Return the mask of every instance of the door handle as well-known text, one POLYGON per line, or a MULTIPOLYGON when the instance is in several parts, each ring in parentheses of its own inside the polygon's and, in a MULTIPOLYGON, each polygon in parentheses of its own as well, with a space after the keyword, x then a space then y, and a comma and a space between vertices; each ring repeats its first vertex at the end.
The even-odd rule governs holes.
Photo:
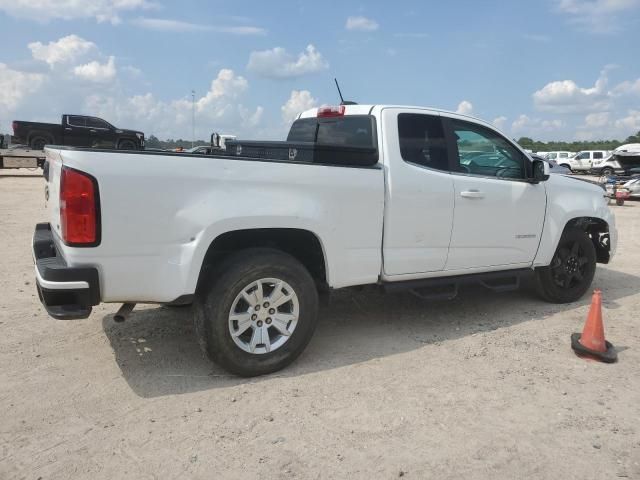
POLYGON ((72 131, 72 128, 68 127, 66 127, 65 130, 68 131, 72 131))
POLYGON ((89 131, 92 133, 96 133, 96 130, 92 129, 89 131))
POLYGON ((484 193, 478 190, 469 190, 465 191, 461 191, 460 195, 465 198, 476 198, 481 199, 479 198, 484 198, 484 193))

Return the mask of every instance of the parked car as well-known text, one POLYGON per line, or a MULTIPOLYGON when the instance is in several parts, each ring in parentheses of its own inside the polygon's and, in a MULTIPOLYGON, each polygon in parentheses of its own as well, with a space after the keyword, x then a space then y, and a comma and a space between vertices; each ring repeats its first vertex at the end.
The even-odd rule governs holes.
POLYGON ((549 160, 555 160, 560 165, 570 169, 569 159, 576 154, 568 151, 555 151, 553 152, 548 152, 545 158, 549 160))
POLYGON ((640 155, 640 144, 626 144, 617 148, 602 160, 593 163, 591 170, 591 173, 595 174, 608 176, 616 174, 624 174, 625 170, 620 163, 618 158, 619 156, 640 155))
POLYGON ((54 319, 87 318, 93 306, 103 302, 125 302, 115 318, 123 321, 136 303, 193 304, 197 336, 210 358, 229 371, 244 376, 265 374, 285 367, 303 351, 315 330, 319 298, 334 289, 371 284, 385 290, 409 290, 424 298, 455 297, 460 284, 478 282, 497 291, 517 289, 521 278, 531 275, 542 299, 562 303, 577 301, 590 288, 597 262, 608 263, 616 251, 616 225, 600 187, 562 175, 549 175, 548 163, 533 159, 489 123, 453 113, 424 108, 371 105, 344 105, 307 110, 294 122, 286 142, 247 142, 257 156, 248 156, 241 140, 234 141, 235 154, 207 157, 182 153, 124 153, 62 147, 47 147, 48 222, 36 225, 33 243, 36 282, 41 302, 54 319))
POLYGON ((623 184, 623 188, 629 192, 629 196, 633 198, 640 198, 640 175, 637 175, 627 182, 623 184))
POLYGON ((19 121, 13 121, 12 125, 14 133, 14 143, 24 143, 37 150, 42 150, 45 145, 62 145, 69 146, 129 150, 138 150, 144 148, 144 133, 138 131, 119 129, 102 119, 89 116, 63 114, 61 124, 19 121))
POLYGON ((594 163, 603 160, 609 156, 611 152, 599 150, 590 150, 588 151, 582 151, 577 153, 573 158, 569 158, 568 161, 569 168, 573 171, 586 172, 590 171, 594 163))
POLYGON ((545 158, 537 154, 531 154, 532 159, 542 161, 546 161, 549 165, 551 175, 552 174, 560 174, 567 175, 571 173, 571 170, 563 166, 561 166, 554 160, 545 159, 545 158))

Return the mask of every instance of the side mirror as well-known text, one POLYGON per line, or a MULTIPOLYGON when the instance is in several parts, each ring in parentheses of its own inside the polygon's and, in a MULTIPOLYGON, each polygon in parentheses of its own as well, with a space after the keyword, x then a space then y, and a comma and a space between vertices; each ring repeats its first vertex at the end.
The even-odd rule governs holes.
POLYGON ((533 172, 532 183, 538 183, 542 181, 545 181, 549 179, 550 171, 550 166, 548 162, 541 160, 533 160, 532 164, 533 172))

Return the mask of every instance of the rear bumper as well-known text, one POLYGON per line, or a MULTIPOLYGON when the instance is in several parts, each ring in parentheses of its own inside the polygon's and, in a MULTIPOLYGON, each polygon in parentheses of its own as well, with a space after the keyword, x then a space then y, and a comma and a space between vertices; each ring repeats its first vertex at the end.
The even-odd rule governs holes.
POLYGON ((57 319, 78 319, 87 318, 90 314, 93 306, 100 303, 100 293, 98 271, 93 267, 69 267, 56 247, 50 225, 46 223, 41 223, 36 225, 32 243, 36 282, 39 297, 48 314, 57 319))

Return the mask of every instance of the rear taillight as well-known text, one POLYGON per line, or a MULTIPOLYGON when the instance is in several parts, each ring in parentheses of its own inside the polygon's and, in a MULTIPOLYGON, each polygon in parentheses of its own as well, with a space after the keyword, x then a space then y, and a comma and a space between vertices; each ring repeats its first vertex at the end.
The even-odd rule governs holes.
POLYGON ((67 246, 97 246, 100 240, 99 235, 100 231, 99 220, 99 197, 97 181, 91 175, 64 166, 61 171, 60 194, 60 218, 62 239, 67 246))
POLYGON ((345 105, 340 105, 338 106, 325 106, 318 108, 317 113, 317 118, 337 117, 344 116, 345 112, 345 105))

